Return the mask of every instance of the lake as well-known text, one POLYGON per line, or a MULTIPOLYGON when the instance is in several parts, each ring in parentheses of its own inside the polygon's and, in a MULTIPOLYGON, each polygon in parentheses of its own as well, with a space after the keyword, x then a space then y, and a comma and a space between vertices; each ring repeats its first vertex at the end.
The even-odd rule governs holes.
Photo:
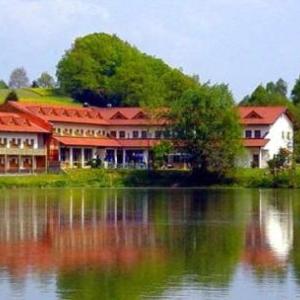
POLYGON ((60 299, 125 299, 238 299, 300 299, 300 190, 200 189, 140 189, 118 190, 94 189, 16 189, 1 192, 0 199, 0 299, 41 299, 45 300, 60 299))

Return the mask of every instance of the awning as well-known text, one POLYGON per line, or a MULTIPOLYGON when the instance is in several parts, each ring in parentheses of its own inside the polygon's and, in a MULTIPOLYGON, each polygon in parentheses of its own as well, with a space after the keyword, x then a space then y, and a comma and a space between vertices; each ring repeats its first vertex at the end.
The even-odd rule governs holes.
POLYGON ((269 141, 269 139, 243 139, 243 145, 246 147, 264 147, 269 141))
POLYGON ((72 137, 60 136, 56 136, 53 138, 62 144, 68 146, 85 146, 104 147, 119 147, 119 145, 117 141, 113 139, 107 138, 79 137, 72 137))
POLYGON ((117 148, 151 148, 155 145, 161 142, 161 140, 155 139, 117 139, 119 140, 107 138, 85 137, 75 137, 59 136, 55 136, 54 139, 60 143, 67 146, 82 147, 82 146, 99 147, 103 147, 110 148, 108 147, 117 148))

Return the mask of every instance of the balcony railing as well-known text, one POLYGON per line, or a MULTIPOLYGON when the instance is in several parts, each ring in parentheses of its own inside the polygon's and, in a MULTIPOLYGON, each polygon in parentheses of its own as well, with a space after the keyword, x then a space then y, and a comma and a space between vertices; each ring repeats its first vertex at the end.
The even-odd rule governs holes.
POLYGON ((46 148, 30 149, 32 148, 1 148, 0 146, 0 155, 19 155, 38 156, 42 156, 46 155, 46 148))

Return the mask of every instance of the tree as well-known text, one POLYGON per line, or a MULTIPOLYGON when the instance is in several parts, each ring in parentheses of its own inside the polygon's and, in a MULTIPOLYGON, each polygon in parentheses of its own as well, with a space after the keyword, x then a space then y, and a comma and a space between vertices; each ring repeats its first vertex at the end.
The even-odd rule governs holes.
POLYGON ((241 150, 241 130, 238 117, 232 95, 226 85, 218 85, 210 86, 206 85, 199 88, 186 91, 179 99, 174 102, 171 108, 170 115, 173 124, 172 129, 185 153, 189 154, 192 158, 194 171, 203 175, 202 178, 211 178, 207 175, 211 175, 213 179, 225 175, 227 171, 234 167, 234 163, 237 156, 241 150))
POLYGON ((7 89, 8 87, 5 81, 4 80, 0 80, 0 89, 7 89))
POLYGON ((54 88, 55 86, 55 81, 53 77, 49 74, 47 72, 43 72, 40 76, 36 81, 38 86, 44 88, 54 88))
POLYGON ((18 68, 15 68, 17 69, 13 70, 10 76, 9 85, 10 88, 21 88, 28 87, 29 85, 29 79, 27 75, 26 70, 22 67, 18 68))
POLYGON ((300 75, 299 77, 296 81, 291 93, 291 97, 293 102, 295 105, 299 105, 300 103, 300 75))
POLYGON ((112 101, 123 106, 134 106, 138 105, 155 106, 168 106, 175 98, 180 97, 185 90, 196 87, 200 85, 195 78, 185 75, 179 70, 173 69, 159 59, 141 52, 136 48, 114 35, 110 35, 102 33, 97 33, 76 39, 71 49, 67 51, 58 64, 57 71, 58 84, 62 91, 74 96, 77 100, 81 100, 83 94, 91 94, 94 102, 98 97, 98 106, 112 101))
POLYGON ((155 167, 161 168, 159 167, 161 167, 166 163, 167 155, 170 154, 173 148, 172 144, 168 141, 162 141, 162 142, 154 146, 152 150, 153 150, 154 156, 154 161, 155 167))
POLYGON ((20 100, 18 98, 18 96, 15 90, 11 90, 7 96, 6 95, 5 102, 10 101, 16 101, 20 100))
POLYGON ((291 102, 289 101, 287 97, 287 86, 286 82, 282 79, 279 79, 276 83, 272 82, 268 82, 265 87, 261 84, 255 89, 251 95, 247 95, 240 103, 241 106, 252 106, 250 105, 262 106, 286 105, 291 102))

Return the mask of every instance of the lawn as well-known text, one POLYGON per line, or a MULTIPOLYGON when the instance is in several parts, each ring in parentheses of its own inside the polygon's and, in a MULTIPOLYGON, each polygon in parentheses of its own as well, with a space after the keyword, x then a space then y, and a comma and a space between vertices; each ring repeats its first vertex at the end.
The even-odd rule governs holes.
MULTIPOLYGON (((16 91, 20 102, 36 103, 47 104, 52 104, 73 105, 78 105, 72 98, 59 94, 57 90, 53 89, 31 88, 25 88, 21 89, 17 89, 16 91)), ((0 89, 0 104, 3 103, 6 97, 10 90, 6 89, 0 89)))

